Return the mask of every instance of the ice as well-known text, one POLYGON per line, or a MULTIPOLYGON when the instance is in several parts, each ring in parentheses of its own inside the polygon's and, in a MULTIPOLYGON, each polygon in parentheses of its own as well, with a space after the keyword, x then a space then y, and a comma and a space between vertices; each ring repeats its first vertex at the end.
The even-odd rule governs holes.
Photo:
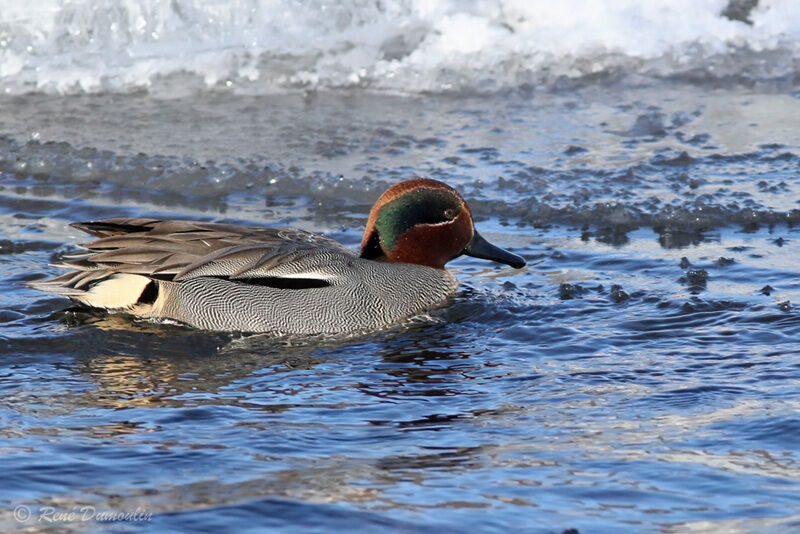
POLYGON ((687 0, 564 0, 558 3, 541 0, 391 0, 379 1, 217 0, 80 0, 72 2, 0 0, 0 90, 11 93, 46 92, 59 94, 148 90, 170 93, 173 78, 194 89, 225 88, 255 94, 283 91, 362 87, 394 93, 455 92, 481 93, 533 87, 547 87, 603 76, 687 77, 697 81, 732 78, 760 81, 795 75, 800 51, 800 4, 789 0, 762 0, 750 11, 750 4, 732 10, 726 0, 697 1, 687 0))

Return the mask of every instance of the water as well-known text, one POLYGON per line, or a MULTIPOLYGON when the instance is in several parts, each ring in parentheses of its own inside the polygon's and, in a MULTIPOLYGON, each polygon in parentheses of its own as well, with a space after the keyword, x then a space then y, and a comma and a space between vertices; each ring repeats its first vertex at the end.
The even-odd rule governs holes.
MULTIPOLYGON (((217 47, 206 26, 145 12, 144 21, 172 21, 172 43, 196 34, 209 55, 167 47, 148 64, 158 66, 147 83, 133 83, 135 64, 104 71, 143 35, 129 30, 119 49, 102 40, 88 57, 83 43, 58 37, 110 15, 88 3, 13 8, 0 1, 0 34, 22 39, 36 8, 46 30, 36 36, 45 53, 27 55, 0 43, 0 54, 22 56, 21 69, 0 78, 0 249, 0 474, 0 529, 331 532, 335 531, 416 532, 427 529, 457 532, 790 532, 800 529, 800 342, 800 181, 800 109, 796 82, 777 64, 731 78, 714 66, 757 64, 764 51, 793 59, 791 4, 763 2, 748 16, 753 24, 711 17, 725 6, 662 8, 660 16, 692 16, 715 51, 694 55, 687 69, 642 73, 644 43, 620 44, 625 61, 601 63, 601 79, 585 73, 533 89, 527 81, 579 61, 564 46, 546 63, 508 64, 506 52, 525 40, 499 41, 493 67, 499 87, 489 88, 455 57, 431 53, 435 31, 417 36, 432 65, 408 91, 379 74, 344 89, 319 66, 334 60, 323 55, 311 70, 319 75, 315 87, 266 83, 271 66, 248 84, 192 83, 196 74, 162 69, 179 50, 201 64, 217 47), (391 183, 419 174, 457 186, 469 202, 483 236, 526 257, 530 266, 519 271, 467 257, 452 262, 463 288, 450 304, 408 324, 356 338, 280 338, 207 333, 69 309, 67 301, 25 288, 22 283, 59 272, 49 265, 87 238, 66 223, 115 216, 165 217, 293 226, 322 232, 356 248, 372 201, 391 183), (461 80, 458 90, 441 86, 442 62, 461 80), (727 50, 737 38, 748 39, 752 49, 727 50), (755 50, 760 38, 770 35, 774 46, 755 50)), ((351 51, 381 47, 374 5, 342 5, 362 33, 351 51)), ((384 6, 409 10, 422 28, 444 28, 457 6, 441 1, 429 14, 410 3, 384 6)), ((623 6, 606 6, 609 20, 581 39, 607 37, 643 18, 623 6)), ((491 24, 528 4, 503 3, 503 14, 478 1, 455 21, 491 24)), ((690 35, 651 41, 660 60, 695 43, 690 35)), ((318 29, 330 20, 310 15, 285 31, 316 28, 325 47, 341 37, 318 29)), ((262 4, 227 3, 231 30, 262 4)), ((228 63, 206 66, 223 79, 228 63)), ((136 8, 119 1, 117 15, 136 8)))

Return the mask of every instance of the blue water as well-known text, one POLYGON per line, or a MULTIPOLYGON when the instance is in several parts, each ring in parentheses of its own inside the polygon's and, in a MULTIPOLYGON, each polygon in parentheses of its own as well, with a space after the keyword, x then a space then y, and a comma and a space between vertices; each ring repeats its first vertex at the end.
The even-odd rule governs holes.
POLYGON ((448 532, 788 532, 800 529, 800 231, 800 135, 797 96, 780 88, 715 88, 665 82, 645 87, 602 87, 487 97, 392 97, 359 93, 253 96, 209 92, 188 98, 158 99, 144 94, 61 97, 33 95, 0 98, 0 451, 0 528, 151 531, 412 532, 435 529, 448 532), (416 175, 429 175, 455 185, 470 202, 483 235, 527 258, 529 266, 521 272, 467 257, 453 262, 463 290, 446 306, 403 326, 355 338, 278 338, 207 333, 70 309, 67 301, 25 288, 21 283, 59 272, 49 265, 85 239, 68 222, 115 216, 151 216, 287 225, 322 231, 356 248, 371 203, 388 184, 416 175), (97 514, 138 512, 144 515, 107 523, 97 514))

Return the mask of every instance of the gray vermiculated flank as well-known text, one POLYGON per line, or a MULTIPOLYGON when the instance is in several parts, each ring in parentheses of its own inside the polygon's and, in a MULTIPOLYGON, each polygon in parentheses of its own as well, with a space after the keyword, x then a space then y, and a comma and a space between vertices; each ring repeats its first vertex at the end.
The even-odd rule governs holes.
POLYGON ((374 329, 387 326, 431 308, 444 301, 458 287, 455 278, 448 271, 408 264, 380 263, 353 257, 350 275, 334 282, 328 287, 291 290, 247 284, 220 278, 199 277, 180 282, 159 282, 161 294, 153 317, 174 319, 199 328, 214 330, 234 330, 256 332, 278 332, 303 334, 334 333, 374 329))

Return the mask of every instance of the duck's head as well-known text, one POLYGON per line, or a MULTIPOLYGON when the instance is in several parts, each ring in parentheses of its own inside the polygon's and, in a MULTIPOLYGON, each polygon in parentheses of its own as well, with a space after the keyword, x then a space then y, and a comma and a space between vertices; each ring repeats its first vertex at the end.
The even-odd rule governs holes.
POLYGON ((394 262, 412 263, 442 269, 447 262, 463 254, 507 264, 515 268, 521 268, 526 264, 524 259, 489 243, 475 230, 470 210, 464 200, 455 189, 439 181, 425 178, 416 178, 396 184, 381 195, 371 210, 361 245, 361 257, 369 259, 382 259, 394 262))

